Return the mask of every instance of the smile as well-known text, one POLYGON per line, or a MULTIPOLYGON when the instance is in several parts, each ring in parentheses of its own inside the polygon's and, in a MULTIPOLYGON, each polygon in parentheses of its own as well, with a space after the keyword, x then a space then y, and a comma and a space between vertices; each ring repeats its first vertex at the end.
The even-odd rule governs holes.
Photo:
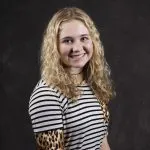
POLYGON ((82 54, 71 55, 70 57, 74 59, 78 59, 84 56, 86 54, 84 53, 82 54))

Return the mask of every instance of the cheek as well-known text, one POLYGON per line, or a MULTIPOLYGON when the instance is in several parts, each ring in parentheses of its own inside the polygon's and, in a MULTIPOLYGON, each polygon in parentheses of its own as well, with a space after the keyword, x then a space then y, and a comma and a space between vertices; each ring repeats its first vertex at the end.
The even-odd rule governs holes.
POLYGON ((88 54, 89 52, 92 56, 93 52, 93 44, 92 43, 88 43, 86 47, 87 47, 88 51, 88 54))
POLYGON ((59 47, 59 51, 61 60, 65 62, 68 61, 68 57, 70 50, 67 46, 62 45, 59 47))
POLYGON ((69 51, 67 47, 63 45, 60 45, 59 47, 59 51, 61 56, 65 56, 68 55, 69 51))

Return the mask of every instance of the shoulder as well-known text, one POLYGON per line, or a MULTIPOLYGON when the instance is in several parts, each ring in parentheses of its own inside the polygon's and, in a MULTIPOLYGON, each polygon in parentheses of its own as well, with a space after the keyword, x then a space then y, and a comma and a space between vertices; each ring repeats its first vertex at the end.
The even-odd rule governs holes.
POLYGON ((59 97, 60 93, 59 92, 54 86, 50 85, 50 87, 42 78, 36 85, 32 93, 31 94, 29 102, 29 110, 35 107, 35 106, 40 105, 40 106, 43 105, 48 104, 55 105, 59 105, 59 97))
MULTIPOLYGON (((36 91, 41 91, 45 89, 46 90, 54 92, 58 93, 56 92, 58 92, 54 86, 50 85, 47 84, 45 80, 41 79, 40 79, 38 83, 36 85, 34 89, 32 94, 38 92, 36 91)), ((31 96, 32 96, 32 95, 31 94, 31 96)))

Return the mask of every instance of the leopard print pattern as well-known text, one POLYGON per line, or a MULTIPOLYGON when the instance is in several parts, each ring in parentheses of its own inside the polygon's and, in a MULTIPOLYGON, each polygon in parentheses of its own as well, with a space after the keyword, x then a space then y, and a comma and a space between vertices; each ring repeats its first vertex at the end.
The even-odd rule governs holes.
POLYGON ((36 133, 35 135, 37 146, 37 150, 63 150, 64 148, 64 141, 63 130, 57 129, 59 130, 44 131, 46 132, 36 133))
POLYGON ((104 116, 105 122, 108 123, 109 123, 109 119, 110 115, 108 109, 108 107, 105 103, 101 102, 102 109, 104 116))

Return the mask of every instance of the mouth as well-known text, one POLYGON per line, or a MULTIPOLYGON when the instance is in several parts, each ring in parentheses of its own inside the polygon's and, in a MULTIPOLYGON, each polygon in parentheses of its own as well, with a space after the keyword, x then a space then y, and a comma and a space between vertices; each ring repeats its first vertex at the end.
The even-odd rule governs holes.
POLYGON ((82 58, 85 54, 85 53, 81 54, 77 54, 71 55, 69 56, 73 59, 78 59, 82 58))

